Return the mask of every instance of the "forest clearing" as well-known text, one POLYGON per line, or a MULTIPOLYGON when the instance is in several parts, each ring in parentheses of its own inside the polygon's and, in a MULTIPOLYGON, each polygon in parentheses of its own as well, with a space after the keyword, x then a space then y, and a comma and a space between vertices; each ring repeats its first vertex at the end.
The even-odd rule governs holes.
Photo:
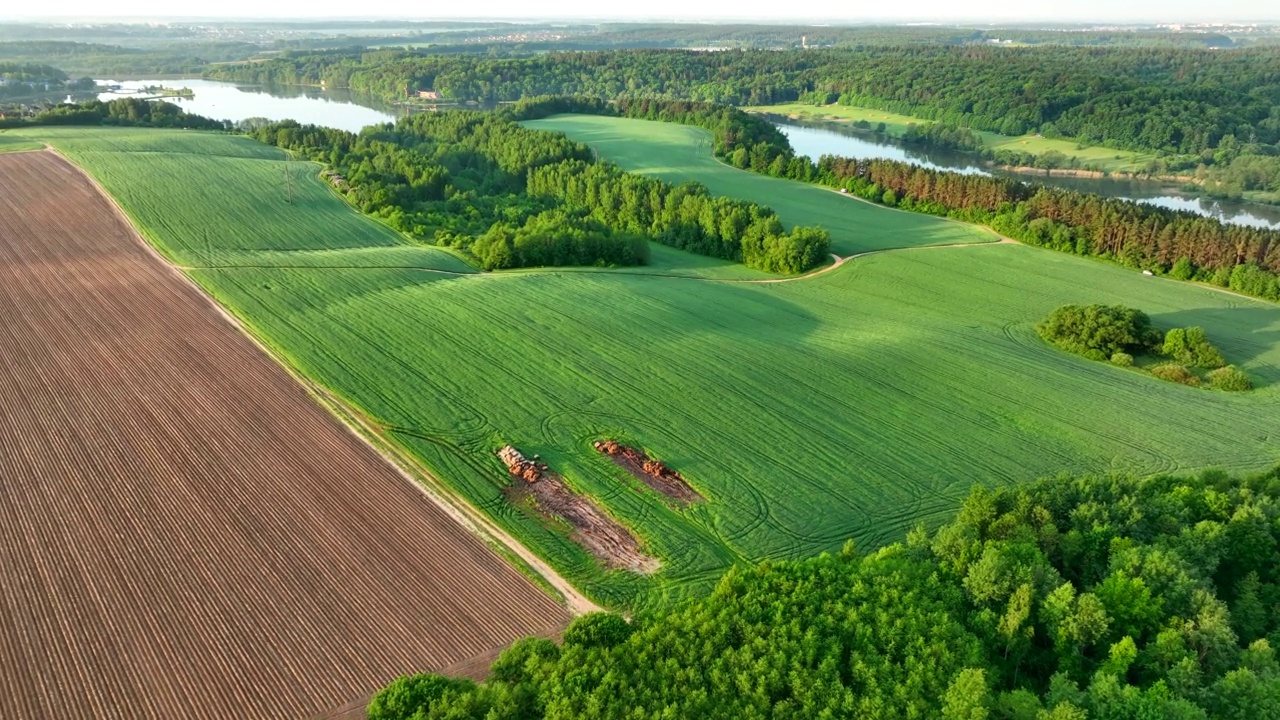
POLYGON ((200 291, 151 252, 84 175, 53 152, 0 154, 0 336, 0 471, 7 501, 0 504, 0 666, 7 668, 0 717, 45 718, 308 717, 362 698, 409 669, 447 668, 531 634, 554 634, 569 613, 450 516, 311 398, 302 386, 238 330, 200 291))

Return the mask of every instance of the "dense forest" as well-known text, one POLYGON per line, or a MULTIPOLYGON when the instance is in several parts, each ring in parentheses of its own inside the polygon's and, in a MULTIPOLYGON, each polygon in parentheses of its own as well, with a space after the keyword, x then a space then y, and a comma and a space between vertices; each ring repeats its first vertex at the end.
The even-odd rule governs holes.
POLYGON ((646 239, 776 273, 799 273, 824 261, 828 255, 829 236, 818 228, 785 229, 773 211, 757 204, 712 196, 704 187, 691 183, 676 185, 627 173, 610 164, 597 162, 589 148, 557 134, 523 128, 511 113, 454 111, 402 117, 395 125, 371 126, 358 134, 288 122, 268 124, 251 131, 255 138, 330 165, 330 181, 356 206, 408 235, 471 253, 485 269, 561 265, 636 265, 647 260, 646 239))
POLYGON ((709 596, 678 607, 642 613, 629 622, 613 614, 586 615, 570 624, 560 645, 541 639, 523 639, 498 657, 485 684, 428 675, 400 679, 372 699, 369 720, 592 718, 937 718, 956 720, 1220 719, 1265 720, 1280 718, 1280 667, 1274 649, 1280 638, 1280 473, 1243 478, 1210 471, 1195 477, 1062 477, 994 491, 976 487, 952 520, 933 533, 917 528, 903 542, 863 554, 848 546, 839 554, 731 570, 709 596))
POLYGON ((12 42, 0 43, 0 60, 48 63, 67 73, 100 77, 175 75, 197 75, 212 62, 238 61, 252 57, 263 49, 259 46, 245 43, 185 43, 179 46, 160 48, 137 48, 95 43, 25 40, 12 42))
POLYGON ((266 62, 212 67, 207 75, 215 79, 345 87, 394 100, 421 89, 434 89, 447 99, 495 102, 546 94, 581 95, 604 99, 653 98, 754 105, 798 101, 858 105, 909 114, 948 125, 1015 135, 1031 132, 1115 147, 1164 153, 1167 171, 1228 164, 1243 155, 1273 156, 1280 153, 1280 48, 1223 49, 1045 46, 1028 48, 981 45, 902 45, 783 52, 765 51, 694 52, 657 50, 550 53, 528 57, 494 58, 392 50, 314 55, 295 54, 266 62))

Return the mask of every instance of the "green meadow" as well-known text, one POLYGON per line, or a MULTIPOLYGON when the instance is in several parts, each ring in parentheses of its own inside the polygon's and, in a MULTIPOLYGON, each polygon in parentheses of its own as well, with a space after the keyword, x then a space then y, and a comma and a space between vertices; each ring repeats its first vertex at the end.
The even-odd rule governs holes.
MULTIPOLYGON (((1255 471, 1276 463, 1280 423, 1280 307, 1035 248, 1006 244, 906 249, 853 260, 821 276, 773 284, 739 282, 753 276, 664 247, 644 271, 563 270, 454 274, 466 267, 446 252, 409 246, 392 232, 350 210, 315 178, 316 166, 298 174, 295 203, 286 203, 280 188, 286 162, 277 152, 240 138, 175 131, 97 129, 38 132, 102 181, 150 238, 195 279, 297 369, 359 408, 442 479, 602 602, 622 608, 702 592, 732 563, 836 551, 848 538, 869 549, 948 515, 972 485, 1013 483, 1063 471, 1156 473, 1205 468, 1255 471), (1228 394, 1176 385, 1060 352, 1039 340, 1032 327, 1064 303, 1121 303, 1144 309, 1159 326, 1202 325, 1222 351, 1262 386, 1252 393, 1228 394), (664 565, 653 577, 605 570, 572 542, 508 504, 501 491, 507 474, 492 452, 507 441, 541 458, 637 533, 664 565), (708 502, 677 510, 594 451, 590 442, 610 436, 642 446, 681 472, 708 502)), ((851 210, 848 227, 865 247, 922 246, 939 235, 888 242, 877 234, 961 233, 965 226, 884 210, 814 189, 851 210)), ((649 159, 656 174, 718 179, 719 188, 761 188, 704 159, 689 128, 671 125, 679 142, 661 157, 637 149, 623 165, 649 159)), ((597 125, 600 153, 613 158, 626 148, 597 125)), ((645 142, 658 146, 660 133, 647 128, 645 142)), ((786 205, 791 222, 804 204, 786 205)))
POLYGON ((0 130, 0 152, 9 152, 41 149, 42 145, 40 143, 4 130, 0 130))
MULTIPOLYGON (((1082 165, 1096 166, 1108 172, 1134 172, 1142 170, 1148 162, 1157 156, 1153 153, 1145 153, 1082 144, 1074 140, 1046 138, 1032 134, 1009 136, 990 132, 976 131, 987 147, 993 150, 1003 149, 1040 155, 1052 151, 1058 151, 1069 157, 1078 157, 1082 165)), ((848 125, 864 120, 874 128, 879 123, 884 123, 886 134, 895 137, 903 136, 909 124, 924 125, 934 121, 911 116, 863 107, 836 105, 818 106, 796 103, 778 105, 747 107, 743 109, 749 112, 782 115, 809 122, 848 125)))
POLYGON ((971 225, 877 206, 811 184, 765 176, 728 166, 711 155, 711 134, 702 128, 654 121, 587 115, 562 115, 524 123, 529 127, 565 133, 569 138, 588 144, 602 156, 627 170, 672 182, 697 181, 715 194, 747 199, 773 208, 786 226, 819 225, 831 234, 833 253, 843 256, 882 249, 995 241, 995 235, 971 225))

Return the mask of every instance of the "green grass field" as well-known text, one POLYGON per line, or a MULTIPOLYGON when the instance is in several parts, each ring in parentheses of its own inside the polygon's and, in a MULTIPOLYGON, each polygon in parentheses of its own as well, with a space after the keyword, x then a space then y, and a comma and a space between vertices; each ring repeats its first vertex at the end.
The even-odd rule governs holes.
MULTIPOLYGON (((620 606, 704 591, 731 563, 767 558, 796 558, 836 549, 850 537, 865 549, 899 537, 915 523, 943 519, 974 483, 997 485, 1064 471, 1152 473, 1210 467, 1253 471, 1276 463, 1280 422, 1280 307, 1044 250, 1005 244, 904 250, 857 259, 819 277, 771 285, 615 272, 551 271, 458 275, 369 267, 242 267, 192 271, 193 277, 306 374, 361 408, 450 484, 596 598, 620 606), (1060 352, 1039 341, 1032 326, 1051 310, 1068 303, 1125 303, 1145 310, 1162 326, 1203 325, 1215 343, 1264 387, 1236 395, 1178 386, 1060 352), (652 579, 602 570, 574 544, 509 507, 499 490, 506 473, 491 452, 506 441, 541 457, 641 535, 665 565, 652 579), (612 436, 643 446, 679 470, 709 502, 677 511, 594 452, 590 442, 612 436)), ((271 217, 290 208, 245 191, 266 189, 285 161, 238 138, 193 133, 105 130, 41 133, 98 176, 156 241, 198 258, 204 228, 236 250, 235 257, 388 252, 396 238, 321 191, 307 197, 325 223, 281 222, 271 217), (229 160, 246 176, 229 182, 229 160), (153 176, 146 168, 161 162, 171 171, 153 176), (265 226, 261 251, 247 247, 265 226)), ((658 256, 665 269, 685 268, 677 254, 658 256)))
POLYGON ((529 127, 566 133, 569 138, 590 144, 601 156, 628 170, 674 182, 694 180, 703 184, 714 194, 748 199, 773 208, 788 227, 799 225, 819 225, 831 233, 833 253, 843 256, 881 249, 994 241, 995 237, 987 231, 965 224, 878 206, 809 184, 764 176, 728 166, 712 156, 710 133, 702 128, 652 121, 588 115, 562 115, 524 123, 529 127))
POLYGON ((0 130, 0 152, 7 152, 31 150, 37 150, 43 147, 40 143, 18 135, 6 130, 0 130))
POLYGON ((165 132, 136 128, 110 131, 80 128, 45 128, 24 133, 49 143, 81 166, 88 168, 158 249, 178 265, 189 267, 267 265, 282 266, 375 267, 406 266, 465 272, 474 269, 444 250, 410 245, 396 233, 347 207, 318 177, 319 165, 305 162, 286 162, 283 152, 244 137, 219 136, 214 143, 209 134, 185 131, 165 132))
MULTIPOLYGON (((976 133, 992 150, 1007 149, 1039 155, 1054 150, 1068 156, 1079 158, 1082 165, 1097 166, 1108 172, 1132 172, 1142 170, 1148 162, 1155 158, 1155 154, 1084 145, 1072 140, 1039 137, 1033 134, 1010 136, 981 131, 976 133)), ((749 112, 779 114, 810 122, 849 125, 859 121, 867 121, 873 128, 879 123, 885 123, 886 134, 896 137, 903 135, 908 124, 927 124, 933 121, 907 115, 861 107, 837 105, 818 106, 794 103, 742 108, 749 112)))

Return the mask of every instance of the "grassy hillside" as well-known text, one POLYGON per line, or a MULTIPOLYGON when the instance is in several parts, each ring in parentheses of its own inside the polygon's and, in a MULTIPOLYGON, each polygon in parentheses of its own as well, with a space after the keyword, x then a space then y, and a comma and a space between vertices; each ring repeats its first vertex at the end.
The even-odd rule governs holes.
POLYGON ((969 225, 872 205, 807 183, 769 177, 733 168, 716 160, 711 154, 710 133, 704 129, 670 123, 588 115, 563 115, 525 123, 529 127, 561 132, 596 149, 600 155, 625 169, 675 182, 693 180, 704 184, 712 193, 751 200, 773 208, 787 226, 818 225, 831 232, 832 251, 842 256, 881 249, 993 241, 993 234, 969 225))
POLYGON ((89 169, 155 245, 176 264, 191 267, 263 265, 349 267, 409 266, 464 272, 474 269, 444 250, 409 245, 402 237, 348 207, 318 177, 319 165, 305 162, 287 162, 282 151, 246 138, 185 131, 159 131, 148 129, 43 128, 23 133, 49 143, 77 163, 89 169))
MULTIPOLYGON (((976 480, 1013 482, 1061 471, 1159 472, 1195 468, 1262 469, 1275 463, 1280 426, 1280 307, 1021 245, 989 245, 890 252, 855 260, 819 277, 772 285, 613 272, 556 271, 455 275, 400 269, 321 267, 238 267, 194 271, 193 276, 306 373, 362 408, 448 482, 602 601, 625 604, 702 590, 735 561, 802 557, 837 548, 850 536, 867 548, 898 537, 915 522, 941 520, 976 480), (1032 326, 1053 308, 1068 303, 1123 303, 1144 309, 1162 326, 1202 325, 1225 353, 1264 386, 1256 392, 1233 395, 1180 386, 1063 353, 1039 341, 1032 326), (643 536, 665 565, 652 579, 602 570, 577 546, 510 507, 499 490, 506 474, 491 452, 504 441, 537 454, 643 536), (590 448, 603 436, 629 440, 668 462, 709 499, 707 503, 676 511, 590 448)), ((379 226, 345 211, 333 195, 315 194, 316 212, 351 217, 339 235, 323 223, 277 222, 245 188, 283 173, 280 158, 244 159, 240 182, 225 182, 228 157, 251 149, 234 137, 150 131, 148 154, 126 149, 138 140, 116 129, 43 134, 82 163, 168 248, 199 248, 203 220, 243 258, 279 258, 283 246, 307 250, 290 256, 378 254, 393 241, 379 226), (184 171, 182 183, 159 179, 145 170, 161 159, 184 171), (261 224, 269 228, 266 254, 247 248, 261 224), (359 240, 388 245, 353 248, 359 240)))
MULTIPOLYGON (((980 131, 976 133, 991 150, 1006 149, 1038 155, 1055 150, 1069 157, 1078 157, 1082 165, 1098 166, 1109 172, 1133 172, 1141 170, 1156 154, 1119 150, 1098 146, 1084 146, 1071 139, 1051 139, 1031 134, 1012 136, 980 131)), ((908 124, 928 124, 932 122, 921 118, 862 107, 835 105, 818 106, 796 103, 742 108, 750 112, 769 113, 789 116, 798 120, 849 125, 863 120, 874 127, 883 121, 887 135, 898 137, 904 134, 908 124)))

